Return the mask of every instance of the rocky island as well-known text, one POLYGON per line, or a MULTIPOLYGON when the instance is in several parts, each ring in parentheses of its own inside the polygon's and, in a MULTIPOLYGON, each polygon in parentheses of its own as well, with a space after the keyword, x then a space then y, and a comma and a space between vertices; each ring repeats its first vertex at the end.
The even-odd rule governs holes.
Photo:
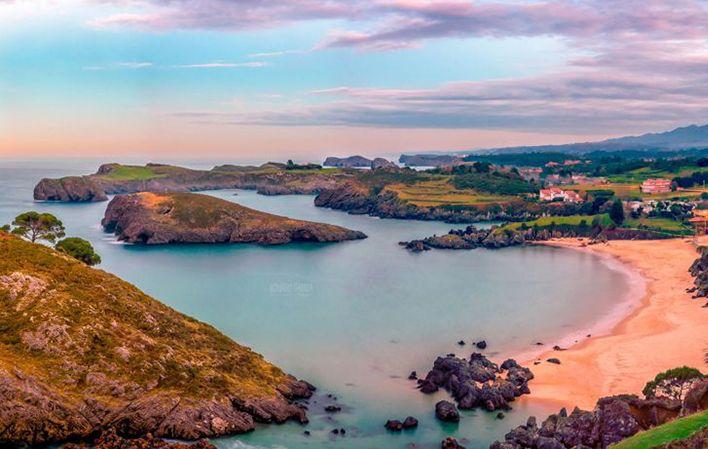
POLYGON ((258 211, 224 200, 207 195, 192 193, 143 193, 118 195, 109 203, 101 224, 107 232, 114 232, 120 240, 132 243, 153 244, 184 243, 255 243, 267 245, 274 245, 292 242, 336 242, 366 238, 365 234, 334 225, 297 220, 258 211))
POLYGON ((0 446, 37 445, 90 438, 111 427, 124 436, 152 435, 156 437, 192 439, 253 431, 256 422, 307 421, 305 410, 293 400, 311 396, 313 387, 285 373, 248 348, 236 343, 212 327, 175 311, 113 275, 93 268, 42 245, 30 243, 0 231, 0 334, 0 446))

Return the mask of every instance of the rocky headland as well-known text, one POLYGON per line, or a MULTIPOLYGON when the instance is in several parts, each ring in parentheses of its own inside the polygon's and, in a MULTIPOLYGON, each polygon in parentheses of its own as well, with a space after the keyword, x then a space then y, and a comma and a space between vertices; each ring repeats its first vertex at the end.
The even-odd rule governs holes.
POLYGON ((196 193, 157 193, 144 192, 136 194, 118 195, 109 203, 101 224, 107 232, 114 232, 123 242, 147 244, 194 243, 253 243, 272 245, 294 242, 336 242, 366 238, 365 234, 334 225, 297 220, 258 211, 221 199, 196 193))
POLYGON ((249 166, 222 165, 209 170, 198 170, 162 164, 148 164, 144 166, 134 166, 112 163, 102 165, 96 173, 84 176, 74 176, 56 179, 43 178, 34 188, 34 200, 74 202, 103 201, 107 200, 107 195, 147 191, 154 192, 184 192, 235 188, 253 190, 266 195, 295 194, 315 194, 325 189, 334 188, 341 178, 351 177, 346 173, 304 169, 289 169, 286 164, 267 163, 257 167, 249 166))
POLYGON ((285 373, 258 354, 226 337, 214 328, 175 311, 113 275, 93 268, 42 245, 30 243, 0 231, 0 328, 0 446, 38 445, 91 438, 110 428, 125 437, 147 436, 190 440, 251 431, 257 422, 307 421, 305 409, 293 401, 311 396, 313 387, 285 373))
POLYGON ((490 411, 509 408, 509 403, 515 400, 519 396, 530 393, 528 382, 534 378, 532 372, 527 368, 520 366, 514 359, 509 359, 498 365, 488 360, 483 354, 473 353, 468 360, 449 355, 444 357, 438 357, 435 361, 433 367, 424 379, 418 380, 420 391, 424 393, 434 393, 441 388, 449 392, 455 400, 460 409, 471 409, 480 407, 490 411))

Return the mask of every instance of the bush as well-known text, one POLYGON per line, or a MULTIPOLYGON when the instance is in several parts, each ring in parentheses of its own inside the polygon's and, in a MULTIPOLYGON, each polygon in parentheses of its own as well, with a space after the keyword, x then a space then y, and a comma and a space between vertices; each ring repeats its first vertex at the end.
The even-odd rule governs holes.
POLYGON ((90 266, 96 265, 101 263, 101 258, 95 251, 90 242, 81 238, 75 237, 71 237, 59 241, 54 248, 61 252, 69 255, 81 261, 90 266))
POLYGON ((610 217, 615 224, 620 225, 622 224, 625 218, 624 210, 623 205, 621 200, 617 199, 613 202, 609 212, 610 217))
POLYGON ((700 371, 694 368, 685 366, 674 368, 658 374, 654 379, 646 384, 643 390, 643 394, 648 398, 666 397, 672 399, 683 400, 684 396, 697 381, 705 377, 700 371))

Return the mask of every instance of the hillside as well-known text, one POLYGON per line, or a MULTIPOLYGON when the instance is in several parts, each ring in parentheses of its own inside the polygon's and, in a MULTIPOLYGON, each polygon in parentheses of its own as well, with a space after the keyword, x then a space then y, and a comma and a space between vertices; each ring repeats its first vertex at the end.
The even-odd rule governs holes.
POLYGON ((254 429, 254 422, 282 422, 289 419, 306 421, 305 412, 290 400, 311 395, 311 387, 285 373, 249 348, 239 345, 210 326, 186 316, 162 304, 128 283, 106 272, 88 267, 45 246, 30 243, 0 231, 0 327, 0 424, 0 445, 43 444, 87 437, 113 425, 123 435, 143 435, 149 432, 160 437, 191 439, 246 432, 254 429))
POLYGON ((137 194, 116 196, 108 205, 102 224, 107 231, 116 233, 120 239, 132 243, 158 244, 177 243, 243 243, 282 244, 292 242, 334 242, 366 238, 366 234, 332 225, 291 219, 254 210, 222 199, 195 193, 168 193, 160 194, 144 192, 137 194))
POLYGON ((689 149, 708 148, 708 124, 703 126, 693 125, 682 127, 659 133, 649 133, 636 136, 629 136, 604 140, 596 142, 587 142, 556 145, 523 146, 495 148, 481 151, 485 153, 525 153, 540 152, 585 153, 596 151, 636 151, 659 150, 672 151, 689 149))

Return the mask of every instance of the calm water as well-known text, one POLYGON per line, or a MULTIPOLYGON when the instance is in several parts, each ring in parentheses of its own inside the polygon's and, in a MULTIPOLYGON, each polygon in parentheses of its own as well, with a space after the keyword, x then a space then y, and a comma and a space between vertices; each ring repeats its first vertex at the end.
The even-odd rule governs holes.
POLYGON ((436 447, 447 434, 466 439, 468 447, 484 447, 531 414, 544 415, 552 411, 528 401, 517 405, 502 422, 482 411, 465 412, 459 426, 444 425, 434 420, 433 404, 445 395, 426 396, 413 389, 414 384, 405 379, 412 369, 424 374, 437 355, 452 352, 468 355, 471 349, 457 346, 456 341, 485 338, 496 359, 530 350, 535 341, 553 342, 575 329, 591 326, 629 287, 624 276, 590 255, 549 248, 513 248, 500 251, 433 251, 414 255, 400 248, 396 242, 449 231, 449 224, 379 219, 316 208, 310 196, 264 197, 248 191, 217 191, 209 194, 268 212, 341 225, 367 233, 367 240, 325 245, 302 244, 268 248, 250 245, 151 247, 147 248, 121 245, 98 226, 106 204, 56 204, 32 202, 32 188, 39 178, 95 171, 94 162, 53 163, 0 163, 0 224, 9 222, 15 214, 32 209, 51 212, 64 220, 68 234, 90 239, 103 258, 102 269, 112 272, 180 311, 210 323, 238 341, 252 347, 282 368, 317 385, 322 392, 335 394, 347 407, 340 415, 311 415, 310 437, 304 436, 300 425, 269 426, 252 434, 216 441, 222 448, 373 448, 436 447), (421 422, 419 429, 395 435, 383 430, 385 419, 415 415, 421 422), (335 437, 328 432, 335 427, 348 429, 346 437, 335 437))

